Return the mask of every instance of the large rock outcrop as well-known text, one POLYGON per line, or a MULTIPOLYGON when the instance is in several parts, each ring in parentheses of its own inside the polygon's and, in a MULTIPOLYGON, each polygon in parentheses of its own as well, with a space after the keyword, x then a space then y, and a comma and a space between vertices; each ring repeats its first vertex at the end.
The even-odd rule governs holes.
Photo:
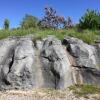
POLYGON ((76 65, 73 64, 72 66, 73 68, 73 75, 75 84, 91 84, 100 85, 100 50, 99 46, 100 44, 97 44, 93 46, 94 45, 89 45, 83 42, 83 41, 76 38, 67 37, 67 39, 66 37, 63 41, 63 44, 67 46, 67 50, 74 59, 75 59, 76 65))
POLYGON ((51 37, 50 37, 48 38, 44 41, 44 42, 41 54, 42 59, 43 67, 46 71, 45 73, 46 75, 44 76, 47 76, 46 81, 45 79, 47 86, 49 82, 50 86, 51 86, 52 82, 53 83, 53 87, 56 88, 65 88, 71 85, 72 85, 73 81, 72 78, 72 73, 71 64, 68 57, 67 57, 68 55, 65 48, 64 47, 63 45, 62 47, 61 41, 55 38, 51 37), (49 81, 48 83, 46 82, 49 81))
POLYGON ((78 39, 70 37, 66 37, 62 42, 53 36, 50 36, 40 41, 41 40, 36 40, 34 41, 32 36, 26 36, 24 37, 10 37, 6 39, 0 40, 0 88, 1 90, 6 89, 23 89, 42 88, 47 88, 64 89, 71 85, 76 84, 91 84, 100 85, 100 44, 93 45, 89 45, 78 39))

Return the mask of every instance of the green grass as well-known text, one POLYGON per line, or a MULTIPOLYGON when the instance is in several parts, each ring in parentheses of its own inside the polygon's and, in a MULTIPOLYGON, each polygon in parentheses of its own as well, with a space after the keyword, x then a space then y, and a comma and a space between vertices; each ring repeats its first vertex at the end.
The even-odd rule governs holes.
POLYGON ((32 33, 36 32, 35 31, 35 29, 27 29, 29 30, 22 29, 24 30, 20 29, 16 30, 18 29, 14 30, 0 30, 0 39, 7 38, 5 37, 12 36, 21 36, 26 35, 32 33))
POLYGON ((100 87, 95 86, 91 85, 73 85, 75 86, 70 86, 69 89, 73 91, 73 93, 77 95, 78 96, 86 96, 88 94, 100 94, 100 87))
POLYGON ((61 29, 57 30, 47 29, 43 30, 37 29, 30 28, 32 29, 29 29, 25 30, 27 29, 22 29, 8 30, 0 30, 0 39, 7 38, 5 37, 12 36, 21 36, 29 34, 34 34, 36 38, 39 38, 37 39, 42 38, 43 38, 47 36, 48 35, 54 35, 61 40, 66 36, 70 36, 75 37, 81 39, 85 42, 89 44, 94 44, 95 39, 96 40, 100 40, 100 30, 94 30, 96 31, 92 30, 85 30, 81 32, 79 32, 75 29, 67 29, 69 30, 62 29, 64 30, 61 29))

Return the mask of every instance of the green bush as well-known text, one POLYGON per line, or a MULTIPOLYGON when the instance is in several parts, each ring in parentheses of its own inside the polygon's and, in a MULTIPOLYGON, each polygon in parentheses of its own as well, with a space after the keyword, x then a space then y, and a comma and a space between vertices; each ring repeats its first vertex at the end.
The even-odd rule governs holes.
POLYGON ((25 17, 24 17, 22 22, 21 23, 21 28, 26 29, 33 28, 37 28, 38 20, 39 19, 34 16, 26 14, 25 17))
POLYGON ((87 10, 85 14, 86 15, 83 15, 79 21, 79 28, 86 29, 100 29, 100 13, 99 13, 94 10, 87 10))
POLYGON ((5 31, 7 29, 9 29, 10 25, 10 21, 7 19, 5 19, 4 22, 4 27, 5 31))

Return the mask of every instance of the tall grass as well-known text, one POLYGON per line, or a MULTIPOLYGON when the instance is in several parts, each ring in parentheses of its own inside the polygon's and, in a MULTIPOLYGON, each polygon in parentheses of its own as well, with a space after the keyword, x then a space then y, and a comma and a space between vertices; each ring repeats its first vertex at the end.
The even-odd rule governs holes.
POLYGON ((70 36, 75 37, 81 39, 85 42, 89 44, 93 44, 95 40, 100 40, 100 30, 85 30, 81 32, 79 32, 75 29, 73 29, 75 28, 66 30, 64 29, 54 30, 50 29, 46 29, 42 30, 44 29, 39 30, 41 29, 38 29, 34 28, 36 29, 31 28, 29 29, 25 30, 27 29, 22 29, 8 30, 0 30, 0 39, 7 38, 5 37, 12 36, 22 36, 30 34, 34 34, 35 36, 35 37, 39 38, 43 38, 47 36, 48 35, 54 35, 61 40, 66 36, 70 36))
POLYGON ((28 34, 32 34, 37 30, 35 29, 27 29, 29 30, 21 29, 17 29, 13 30, 0 30, 0 39, 7 38, 5 37, 12 36, 23 36, 28 34))

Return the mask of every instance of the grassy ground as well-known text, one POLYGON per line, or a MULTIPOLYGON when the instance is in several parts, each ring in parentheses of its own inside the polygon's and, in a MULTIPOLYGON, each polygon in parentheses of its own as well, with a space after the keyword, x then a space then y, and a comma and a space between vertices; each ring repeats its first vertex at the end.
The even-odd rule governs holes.
POLYGON ((0 100, 100 100, 100 89, 96 87, 92 86, 71 86, 69 91, 69 89, 63 90, 46 89, 36 89, 24 91, 20 90, 9 90, 4 92, 0 92, 0 100), (86 96, 83 96, 87 94, 91 94, 86 96), (75 93, 79 94, 78 95, 77 97, 75 93), (78 93, 77 91, 78 89, 78 93), (79 91, 80 89, 80 93, 79 91), (74 94, 73 92, 74 90, 74 94))
POLYGON ((100 87, 95 86, 91 85, 73 85, 75 86, 70 86, 69 89, 74 91, 72 92, 78 96, 85 96, 89 94, 99 94, 100 96, 100 87))
POLYGON ((65 93, 65 91, 50 89, 34 89, 32 90, 25 91, 17 90, 9 90, 11 91, 0 92, 0 100, 73 100, 71 99, 67 99, 68 97, 67 93, 68 94, 67 90, 65 93))
POLYGON ((76 30, 78 29, 72 29, 64 30, 66 29, 61 30, 63 29, 59 30, 61 29, 57 30, 53 30, 47 29, 46 30, 34 29, 30 28, 32 29, 26 29, 28 30, 23 29, 22 31, 22 29, 8 30, 0 30, 0 39, 7 38, 5 37, 12 36, 21 36, 29 34, 33 34, 37 37, 35 38, 43 38, 47 36, 48 35, 54 35, 60 39, 62 40, 66 35, 68 36, 72 36, 83 40, 85 42, 89 44, 93 44, 95 40, 100 40, 100 30, 84 30, 80 32, 76 30))

